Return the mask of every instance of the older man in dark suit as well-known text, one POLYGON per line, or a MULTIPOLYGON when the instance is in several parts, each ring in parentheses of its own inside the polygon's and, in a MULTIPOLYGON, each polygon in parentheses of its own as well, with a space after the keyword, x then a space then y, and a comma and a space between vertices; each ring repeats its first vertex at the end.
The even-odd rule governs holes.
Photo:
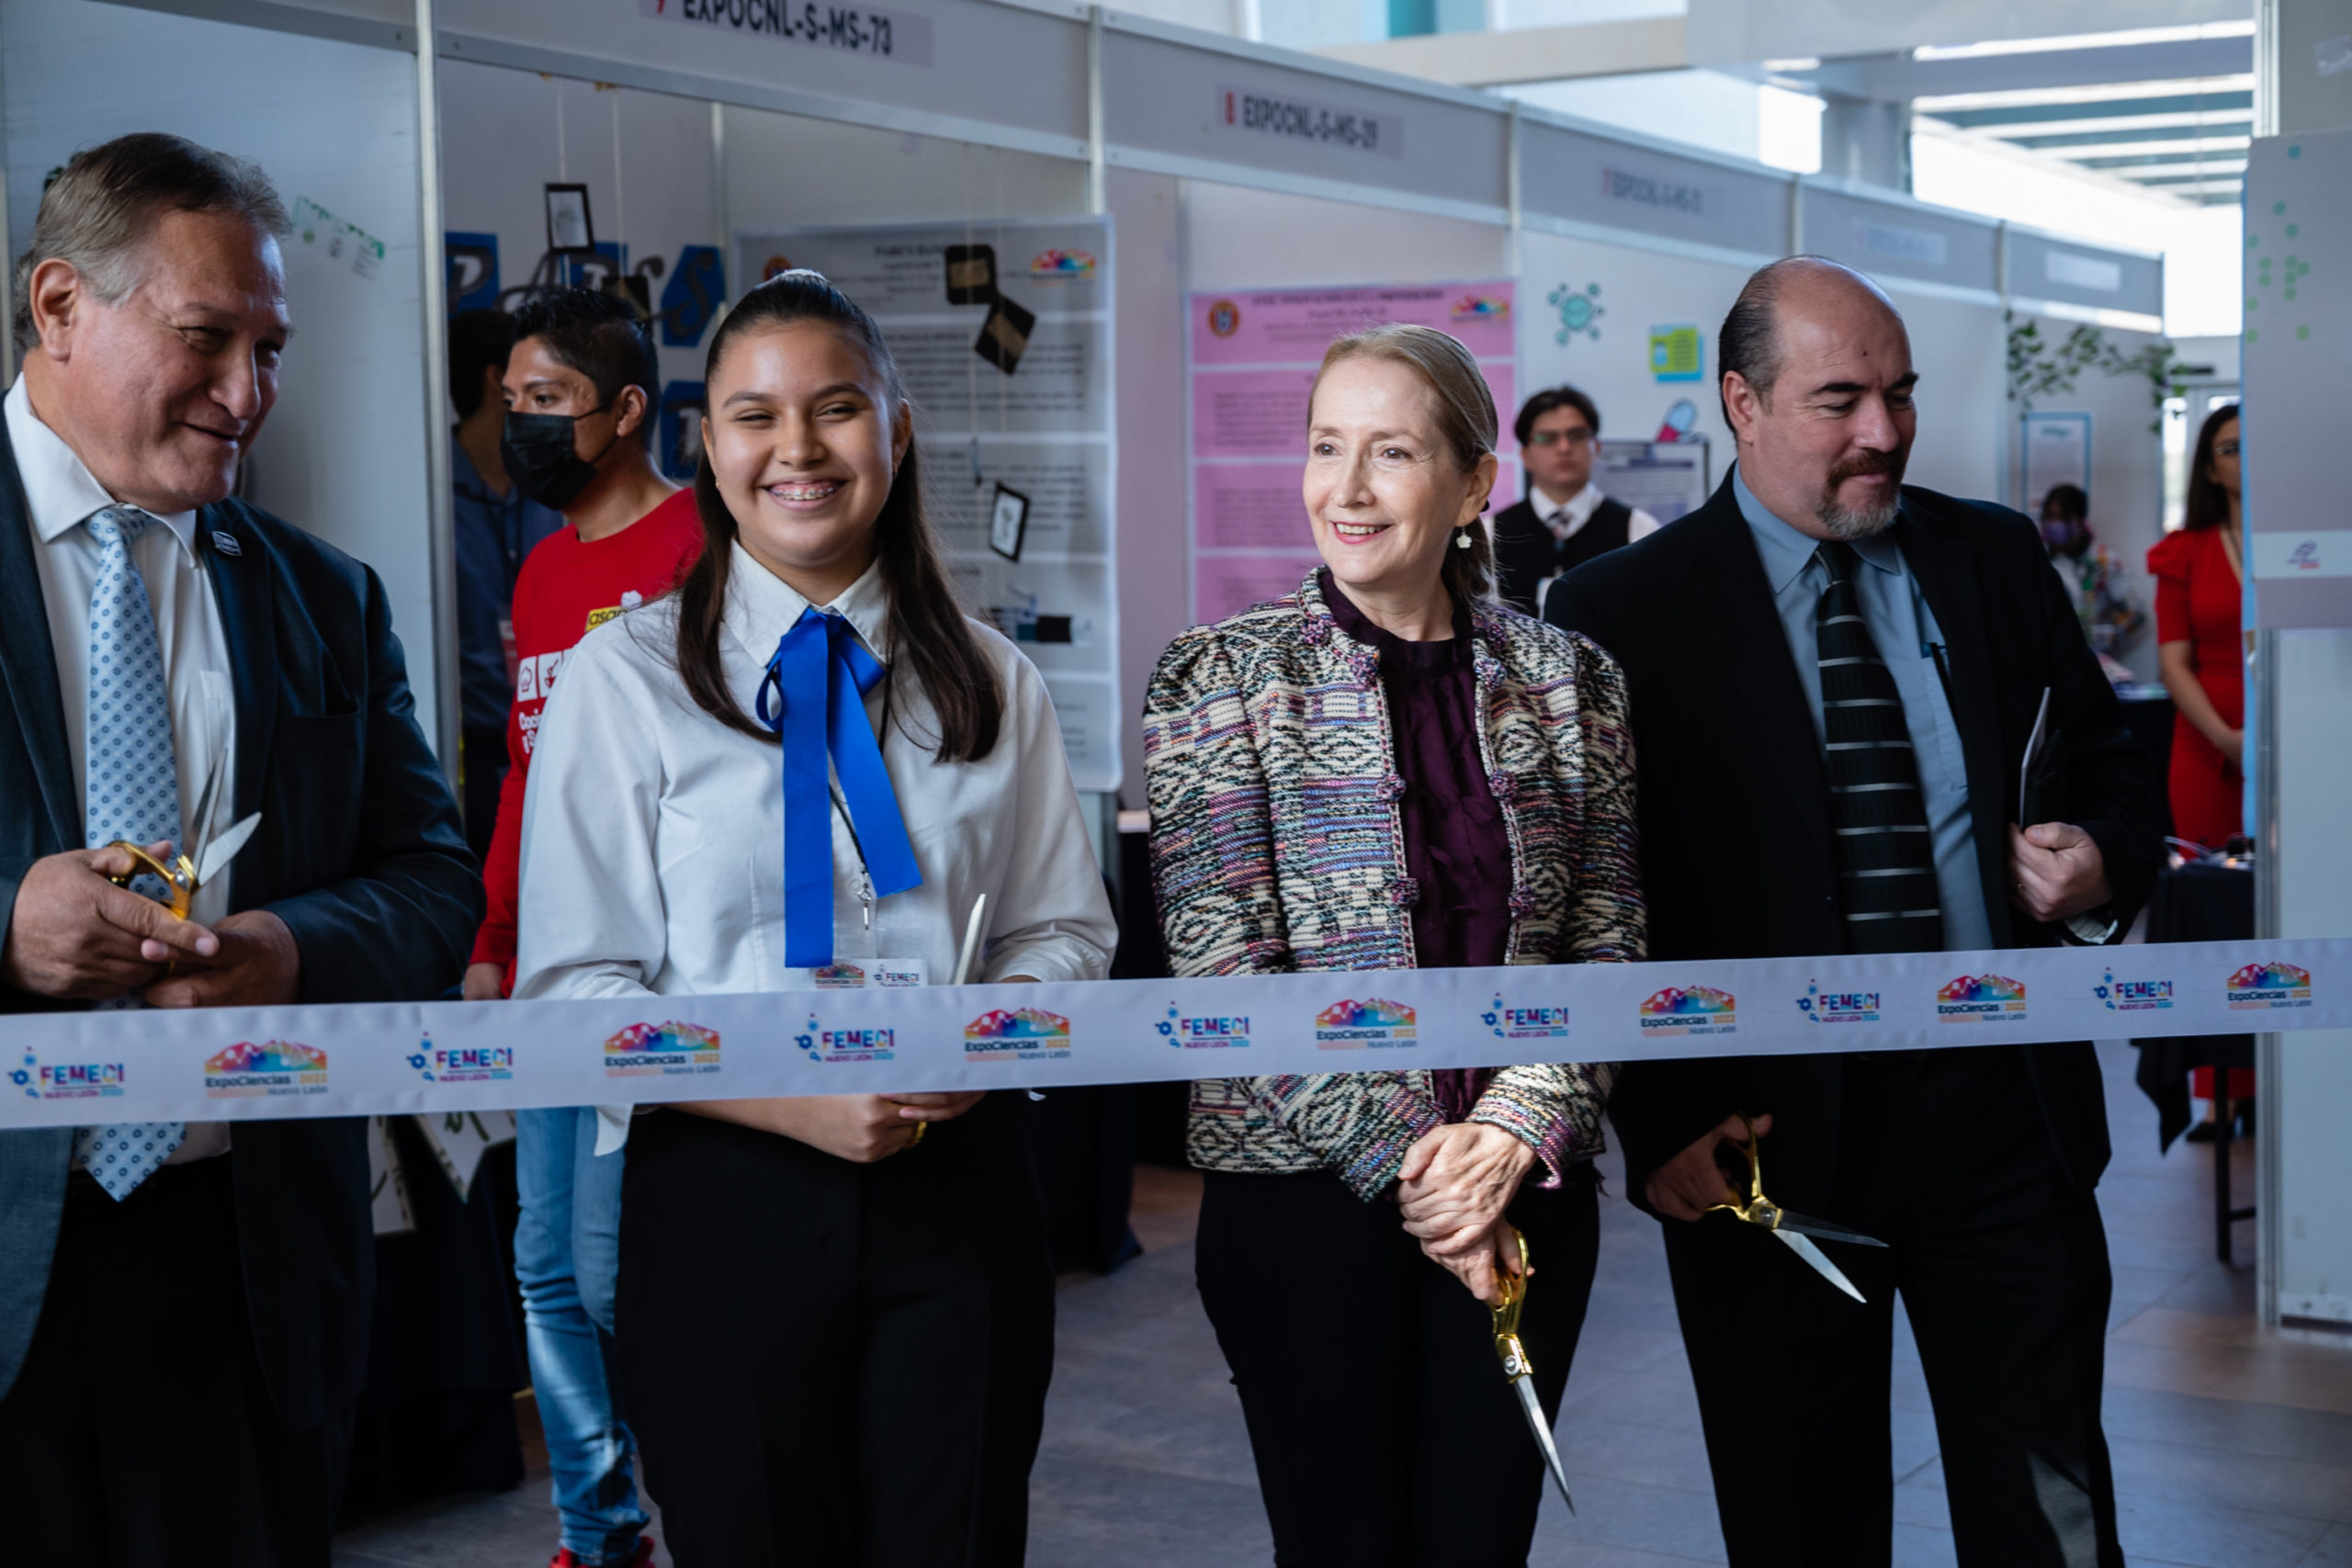
MULTIPOLYGON (((457 979, 480 911, 480 885, 447 787, 420 732, 382 587, 371 570, 228 492, 269 410, 289 331, 278 244, 287 217, 258 168, 175 138, 140 134, 79 153, 45 193, 32 242, 15 271, 16 336, 25 369, 6 398, 0 499, 0 1011, 369 1001, 434 996, 457 979), (198 846, 256 811, 259 831, 183 919, 107 877, 132 865, 110 842, 198 846)), ((365 1351, 373 1273, 364 1122, 317 1118, 227 1124, 123 1122, 0 1134, 0 1504, 16 1557, 51 1565, 324 1564, 365 1351)))
MULTIPOLYGON (((1736 468, 1709 504, 1671 529, 1578 569, 1554 589, 1547 618, 1591 636, 1620 660, 1629 679, 1653 958, 1911 953, 2116 939, 2152 884, 2158 851, 2157 805, 2146 767, 2028 520, 2006 509, 1901 485, 1917 420, 1908 334, 1887 296, 1858 273, 1817 258, 1791 258, 1752 276, 1722 329, 1722 397, 1738 445, 1736 468), (2027 806, 2018 796, 2038 715, 2046 738, 2027 806)), ((1890 1357, 1894 1295, 1903 1295, 1931 1391, 1959 1561, 1965 1564, 2120 1564, 2111 1477, 2099 1419, 2103 1339, 2111 1280, 2094 1188, 2109 1155, 2099 1073, 2088 1043, 1676 1061, 1627 1066, 1612 1103, 1635 1200, 1661 1218, 1731 1561, 1736 1564, 1885 1564, 1891 1557, 1890 1357), (1763 1233, 1705 1208, 1725 1196, 1720 1145, 1741 1136, 1753 1117, 1770 1196, 1886 1241, 1884 1250, 1827 1244, 1869 1303, 1851 1303, 1763 1233)), ((1940 977, 1914 960, 1885 971, 1929 986, 1940 977)))

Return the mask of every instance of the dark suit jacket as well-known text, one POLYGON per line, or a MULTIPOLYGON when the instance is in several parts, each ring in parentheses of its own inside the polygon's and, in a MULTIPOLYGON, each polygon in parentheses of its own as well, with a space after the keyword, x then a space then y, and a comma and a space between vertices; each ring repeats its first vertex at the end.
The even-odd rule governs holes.
POLYGON ((1539 615, 1544 582, 1627 542, 1632 509, 1615 499, 1604 497, 1582 529, 1563 545, 1536 514, 1531 501, 1523 499, 1496 514, 1492 528, 1498 598, 1526 614, 1539 615))
MULTIPOLYGON (((1826 774, 1819 741, 1757 548, 1727 478, 1704 508, 1649 537, 1580 567, 1551 590, 1546 618, 1591 637, 1621 661, 1629 683, 1652 960, 1828 954, 1843 952, 1826 774)), ((2082 635, 2030 522, 2007 509, 1906 486, 1895 534, 1947 640, 1952 705, 1963 744, 1979 872, 1996 946, 2052 944, 2055 931, 2017 917, 2007 900, 2006 831, 2027 740, 2045 686, 2071 761, 2063 814, 2098 843, 2120 921, 2127 925, 2153 885, 2161 841, 2153 773, 2082 635)), ((1828 1214, 1845 1058, 1835 1055, 1714 1059, 1628 1066, 1618 1078, 1611 1111, 1628 1157, 1628 1187, 1640 1202, 1647 1174, 1736 1111, 1773 1114, 1770 1195, 1793 1208, 1828 1214)), ((2025 1055, 2059 1157, 2075 1184, 2095 1184, 2109 1155, 2099 1074, 2089 1044, 2035 1045, 2025 1055)))
MULTIPOLYGON (((481 885, 445 778, 419 728, 384 592, 373 571, 305 533, 238 501, 203 508, 196 524, 222 615, 236 706, 235 817, 261 811, 263 823, 235 862, 231 891, 236 910, 267 908, 283 919, 300 945, 303 1003, 418 999, 438 995, 458 977, 481 915, 481 885), (214 546, 216 533, 236 542, 235 555, 214 546)), ((374 1264, 364 1119, 241 1122, 232 1136, 243 1272, 260 1361, 280 1416, 300 1429, 355 1397, 363 1379, 374 1264)), ((76 789, 23 488, 0 427, 0 931, 33 861, 84 844, 84 805, 76 789)), ((71 1129, 0 1133, 0 1395, 14 1384, 41 1308, 69 1177, 71 1129)), ((0 985, 0 1014, 67 1005, 0 985)))

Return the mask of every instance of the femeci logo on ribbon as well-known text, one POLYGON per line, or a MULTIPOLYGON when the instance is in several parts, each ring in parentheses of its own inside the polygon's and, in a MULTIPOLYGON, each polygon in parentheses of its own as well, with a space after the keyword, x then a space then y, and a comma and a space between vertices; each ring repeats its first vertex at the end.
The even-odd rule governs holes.
POLYGON ((1417 1043, 1417 1013, 1409 1005, 1380 998, 1343 999, 1322 1010, 1316 1019, 1316 1039, 1319 1050, 1392 1047, 1417 1043))
POLYGON ((1702 985, 1662 989, 1639 1004, 1639 1026, 1644 1037, 1735 1033, 1736 1027, 1736 997, 1731 993, 1702 985))
POLYGON ((720 1038, 718 1032, 692 1023, 673 1021, 658 1023, 643 1022, 632 1025, 607 1038, 602 1046, 607 1077, 677 1076, 715 1073, 719 1070, 720 1038))
POLYGON ((123 1095, 127 1069, 122 1063, 89 1062, 41 1064, 33 1050, 24 1051, 22 1066, 9 1072, 9 1080, 28 1098, 43 1100, 119 1098, 123 1095))
POLYGON ((1874 991, 1823 991, 1816 983, 1809 982, 1805 996, 1797 999, 1796 1005, 1810 1022, 1817 1024, 1837 1024, 1877 1022, 1882 1021, 1882 994, 1874 991))
POLYGON ((824 1063, 891 1061, 895 1055, 895 1029, 885 1027, 853 1029, 825 1029, 816 1013, 810 1012, 806 1030, 795 1036, 795 1045, 812 1060, 824 1063))
POLYGON ((1988 973, 1982 976, 1961 976, 1940 987, 1937 995, 1937 1016, 1940 1021, 2021 1021, 2027 1015, 2027 986, 2021 981, 1988 973))
POLYGON ((1535 1006, 1510 1003, 1498 993, 1479 1017, 1496 1037, 1507 1040, 1522 1040, 1565 1038, 1569 1035, 1569 1009, 1566 1006, 1535 1006))
POLYGON ((206 1096, 220 1099, 324 1094, 328 1087, 328 1055, 322 1049, 296 1043, 274 1040, 259 1043, 241 1042, 212 1055, 205 1064, 206 1096))
POLYGON ((428 1032, 422 1037, 418 1049, 409 1055, 408 1063, 424 1081, 447 1084, 512 1080, 515 1051, 513 1046, 465 1047, 435 1047, 428 1032))
POLYGON ((1156 1032, 1170 1045, 1179 1049, 1243 1049, 1250 1045, 1250 1021, 1247 1015, 1185 1015, 1177 1002, 1170 1001, 1166 1017, 1156 1023, 1156 1032))
POLYGON ((2093 992, 2109 1011, 2131 1011, 2169 1010, 2175 1003, 2175 985, 2172 979, 2120 979, 2109 969, 2093 992))
POLYGON ((966 1025, 964 1034, 967 1061, 1026 1060, 1046 1059, 1069 1050, 1072 1043, 1069 1020, 1062 1016, 1035 1007, 1014 1010, 993 1010, 966 1025))
POLYGON ((2233 1010, 2309 1008, 2312 1004, 2312 984, 2309 971, 2284 962, 2267 962, 2245 965, 2230 976, 2227 994, 2229 1007, 2233 1010))

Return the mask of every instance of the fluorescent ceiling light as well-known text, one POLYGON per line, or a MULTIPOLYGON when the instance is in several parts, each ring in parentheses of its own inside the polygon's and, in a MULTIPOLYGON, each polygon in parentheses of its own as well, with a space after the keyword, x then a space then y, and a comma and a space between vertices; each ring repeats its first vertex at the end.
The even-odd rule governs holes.
POLYGON ((2132 83, 2086 85, 1921 96, 1911 101, 1919 112, 2087 103, 2253 91, 2256 77, 2249 73, 2211 77, 2132 83))
POLYGON ((2132 46, 2253 36, 2256 25, 2251 18, 2245 20, 2120 30, 2110 32, 2029 39, 2005 39, 1954 46, 1920 46, 1912 51, 1915 61, 1943 61, 2074 50, 2132 46))

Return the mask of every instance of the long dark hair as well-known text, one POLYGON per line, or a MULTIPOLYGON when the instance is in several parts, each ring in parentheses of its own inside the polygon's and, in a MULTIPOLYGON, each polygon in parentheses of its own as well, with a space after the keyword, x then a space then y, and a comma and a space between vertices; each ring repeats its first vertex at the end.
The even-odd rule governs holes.
POLYGON ((2230 516, 2228 495, 2209 476, 2221 427, 2239 419, 2240 406, 2233 403, 2212 409, 2200 427, 2190 462, 2185 504, 2184 527, 2197 529, 2227 523, 2230 516))
MULTIPOLYGON (((890 682, 909 677, 929 700, 940 730, 932 748, 939 761, 978 761, 993 750, 1001 723, 1004 701, 991 669, 957 602, 922 504, 917 449, 911 434, 876 525, 876 550, 888 603, 890 648, 877 650, 890 666, 890 682)), ((699 461, 695 488, 705 547, 678 587, 676 661, 684 682, 699 707, 730 728, 767 741, 778 738, 742 711, 726 684, 719 651, 719 635, 738 524, 725 505, 707 450, 699 461)), ((719 365, 734 340, 748 333, 804 321, 821 321, 860 347, 882 382, 894 412, 906 402, 898 367, 876 324, 865 310, 817 272, 796 269, 769 279, 740 299, 719 323, 707 350, 705 385, 715 384, 719 365)))

